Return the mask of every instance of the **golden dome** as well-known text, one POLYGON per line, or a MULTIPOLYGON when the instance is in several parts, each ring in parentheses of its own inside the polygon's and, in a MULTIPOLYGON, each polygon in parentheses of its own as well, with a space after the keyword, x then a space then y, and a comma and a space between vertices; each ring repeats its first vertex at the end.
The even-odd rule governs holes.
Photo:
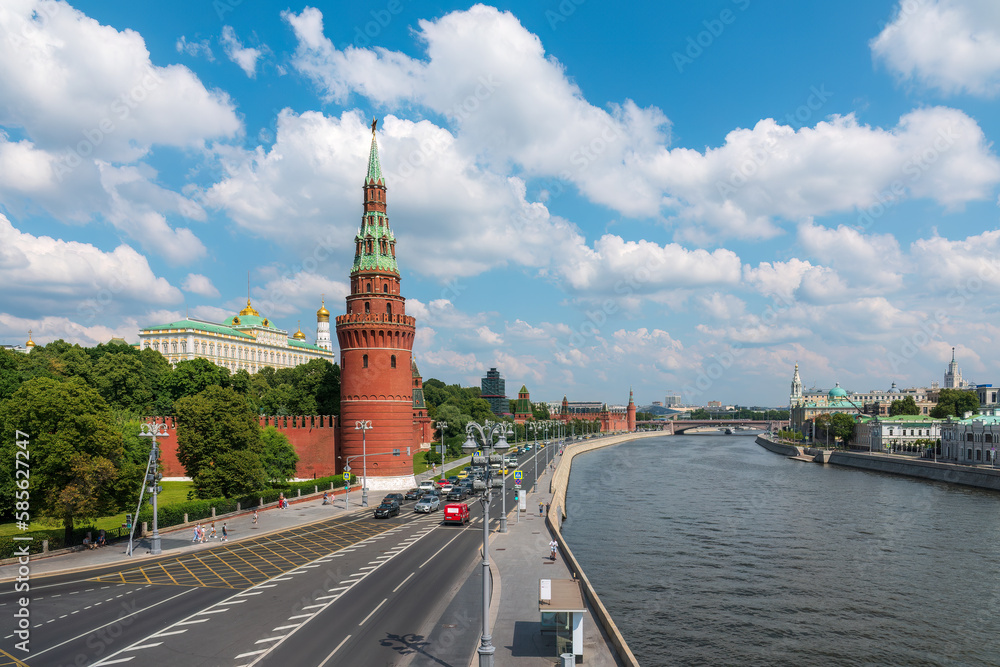
POLYGON ((325 307, 325 299, 324 297, 321 307, 317 312, 317 321, 322 322, 329 322, 330 313, 325 307))
POLYGON ((251 316, 259 316, 259 313, 251 306, 251 302, 248 297, 246 308, 240 311, 239 315, 244 316, 250 315, 251 316))
POLYGON ((301 331, 301 327, 299 323, 298 331, 294 334, 293 335, 293 339, 300 340, 304 340, 306 339, 306 335, 301 331))
POLYGON ((29 330, 29 336, 28 340, 25 345, 26 348, 32 348, 36 346, 36 344, 32 339, 32 332, 33 331, 29 330))

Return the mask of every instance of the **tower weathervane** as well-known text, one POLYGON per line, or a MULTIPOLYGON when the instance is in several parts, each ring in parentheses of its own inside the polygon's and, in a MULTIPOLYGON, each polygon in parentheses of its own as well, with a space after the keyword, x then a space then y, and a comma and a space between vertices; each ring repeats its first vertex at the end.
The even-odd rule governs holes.
POLYGON ((371 125, 371 129, 374 136, 376 129, 378 120, 377 119, 373 117, 373 118, 371 125))

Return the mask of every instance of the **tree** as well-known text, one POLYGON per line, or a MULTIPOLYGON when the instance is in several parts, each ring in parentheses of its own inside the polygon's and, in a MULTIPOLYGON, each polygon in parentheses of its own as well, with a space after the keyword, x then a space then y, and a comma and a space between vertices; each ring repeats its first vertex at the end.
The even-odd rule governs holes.
POLYGON ((97 391, 77 377, 61 382, 49 378, 40 377, 28 380, 8 399, 0 405, 0 496, 5 513, 13 506, 14 462, 18 432, 27 434, 30 463, 30 498, 32 513, 62 520, 69 538, 75 522, 89 520, 120 511, 132 500, 141 480, 137 467, 129 464, 121 432, 116 427, 111 410, 97 391))
POLYGON ((166 384, 171 398, 175 404, 178 399, 193 396, 212 386, 221 387, 229 387, 230 373, 228 369, 220 367, 203 358, 196 358, 189 360, 183 360, 177 363, 166 384))
POLYGON ((938 403, 930 412, 930 416, 941 419, 949 417, 963 417, 966 412, 970 412, 974 415, 978 413, 980 406, 977 393, 972 391, 953 389, 941 389, 939 394, 938 403))
POLYGON ((831 419, 832 433, 835 439, 839 439, 843 444, 845 448, 854 437, 855 421, 853 417, 847 414, 837 412, 833 414, 831 419))
POLYGON ((194 483, 196 496, 201 498, 220 497, 234 497, 264 488, 265 472, 262 460, 263 446, 258 418, 245 399, 230 388, 210 386, 196 395, 181 398, 175 402, 179 460, 194 483))
POLYGON ((907 396, 900 400, 895 400, 891 402, 889 410, 889 416, 912 415, 921 415, 920 409, 917 405, 913 396, 907 396))
POLYGON ((152 403, 153 393, 139 356, 120 353, 110 353, 102 356, 94 367, 94 384, 101 395, 113 408, 147 414, 152 403))
POLYGON ((269 425, 262 432, 261 437, 263 450, 261 458, 267 480, 272 486, 285 484, 288 480, 294 478, 299 457, 290 443, 286 435, 278 430, 273 426, 269 425))

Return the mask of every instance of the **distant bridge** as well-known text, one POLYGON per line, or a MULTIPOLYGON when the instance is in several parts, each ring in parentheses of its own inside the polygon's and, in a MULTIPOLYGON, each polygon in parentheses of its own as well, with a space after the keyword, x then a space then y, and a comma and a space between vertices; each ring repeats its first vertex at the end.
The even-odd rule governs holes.
POLYGON ((718 427, 722 428, 742 426, 747 428, 765 430, 772 429, 786 429, 789 425, 789 420, 679 420, 645 420, 636 422, 637 429, 644 427, 668 432, 672 434, 682 434, 689 430, 702 427, 718 427))

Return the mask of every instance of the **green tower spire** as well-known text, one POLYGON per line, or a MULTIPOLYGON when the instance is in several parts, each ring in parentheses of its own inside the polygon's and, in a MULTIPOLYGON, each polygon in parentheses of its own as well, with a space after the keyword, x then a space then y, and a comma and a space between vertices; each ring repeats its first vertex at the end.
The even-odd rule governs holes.
POLYGON ((377 124, 377 119, 373 119, 371 126, 372 132, 372 139, 371 143, 366 183, 378 183, 385 184, 380 164, 376 139, 375 133, 377 124))

